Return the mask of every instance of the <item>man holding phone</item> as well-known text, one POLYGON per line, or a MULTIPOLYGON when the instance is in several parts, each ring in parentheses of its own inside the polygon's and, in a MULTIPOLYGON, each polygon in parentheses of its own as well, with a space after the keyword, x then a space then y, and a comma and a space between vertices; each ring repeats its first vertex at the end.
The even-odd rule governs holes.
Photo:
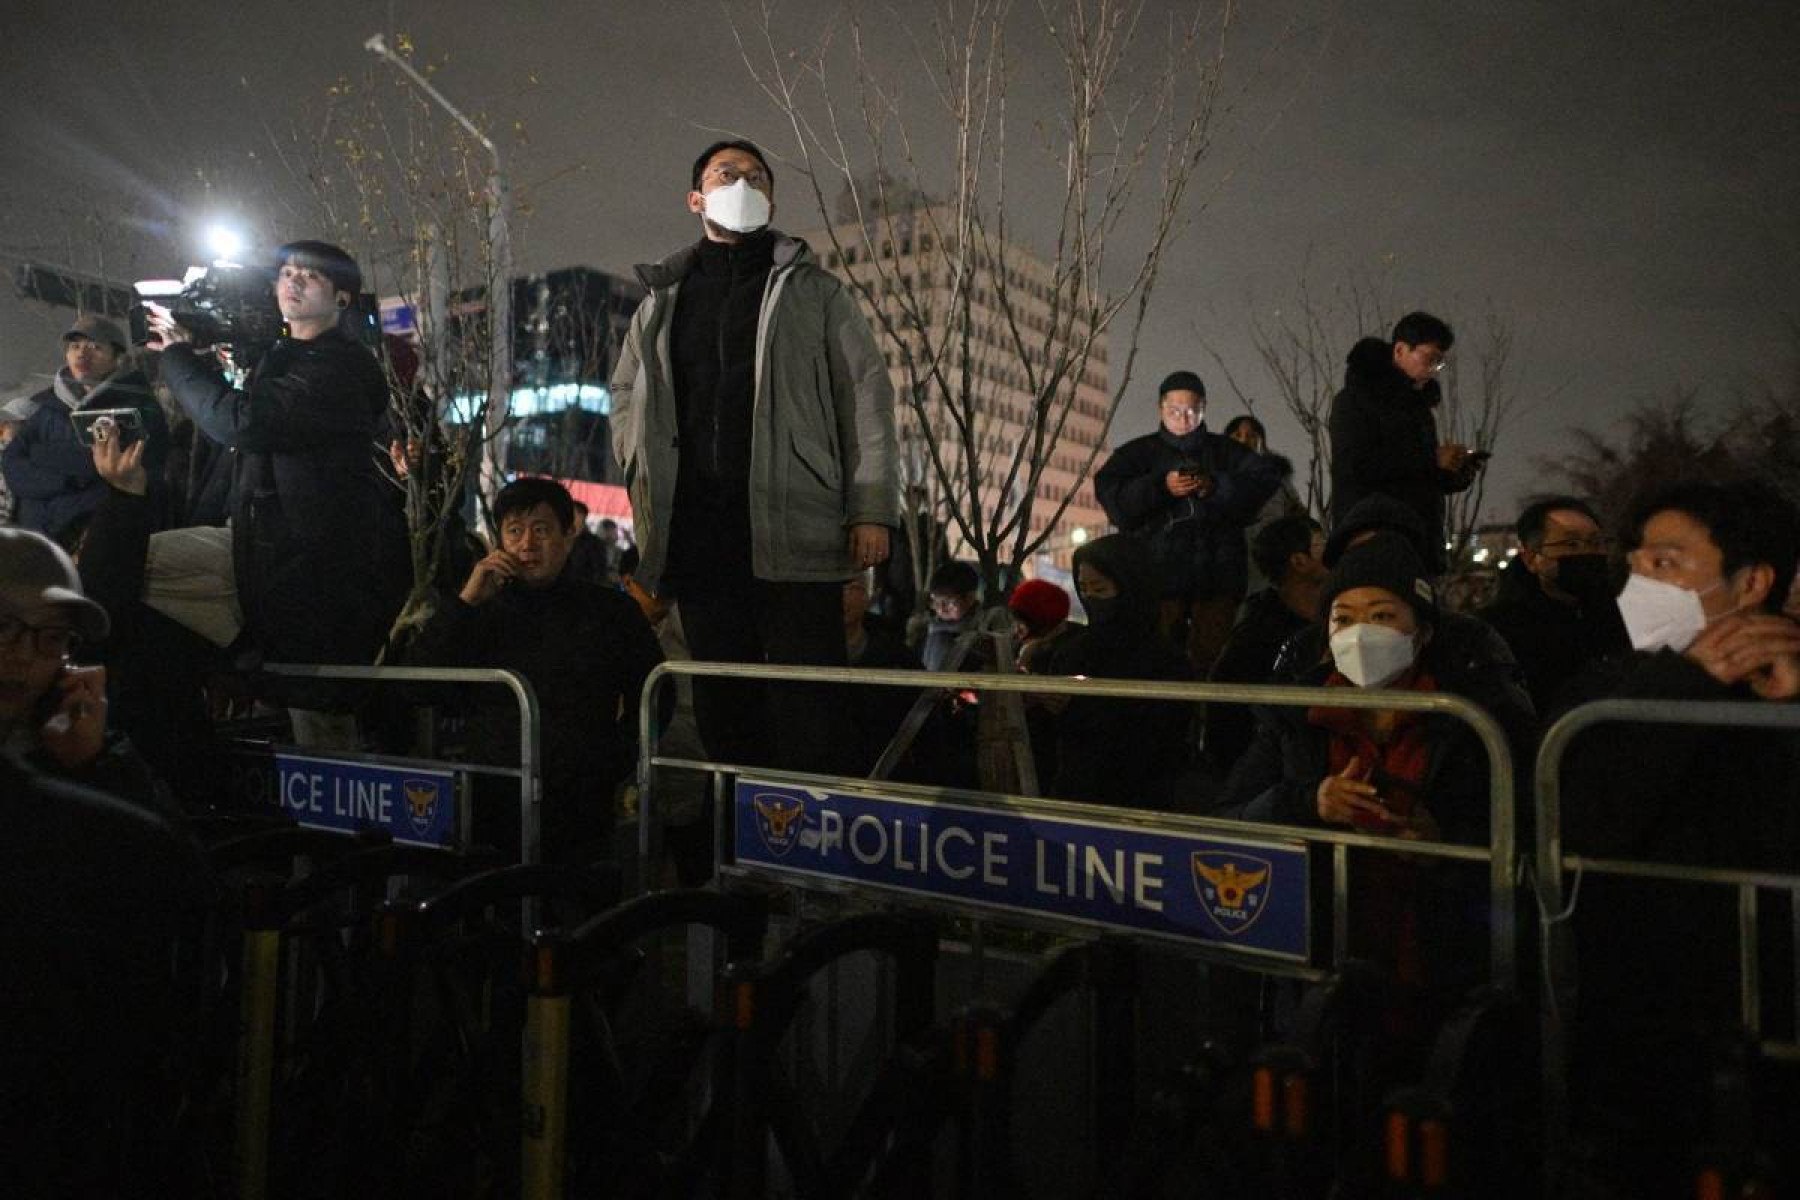
POLYGON ((1121 445, 1095 476, 1096 495, 1112 523, 1122 532, 1144 539, 1150 548, 1161 587, 1160 629, 1185 650, 1198 678, 1206 677, 1223 646, 1248 585, 1248 560, 1244 532, 1292 469, 1284 458, 1257 452, 1231 439, 1205 429, 1206 393, 1199 375, 1186 370, 1171 373, 1159 387, 1160 429, 1121 445))
POLYGON ((39 533, 16 529, 0 529, 0 751, 24 759, 39 771, 91 787, 172 816, 176 811, 165 792, 127 740, 107 728, 106 672, 103 667, 75 665, 74 657, 82 646, 104 640, 111 626, 105 609, 86 596, 73 562, 61 548, 39 533))
POLYGON ((8 488, 17 500, 16 524, 43 533, 72 549, 87 521, 106 493, 106 486, 94 469, 90 452, 92 424, 109 418, 122 435, 135 427, 146 442, 145 465, 152 481, 158 481, 169 443, 168 424, 144 374, 128 365, 126 336, 114 322, 90 314, 77 317, 62 337, 64 363, 48 387, 31 398, 34 406, 0 457, 8 488))
POLYGON ((1344 385, 1333 401, 1329 419, 1332 482, 1331 505, 1334 526, 1364 498, 1377 494, 1391 497, 1415 512, 1430 534, 1428 566, 1435 577, 1448 568, 1443 549, 1447 495, 1468 490, 1489 459, 1489 453, 1454 442, 1440 442, 1434 413, 1443 398, 1437 375, 1444 370, 1455 338, 1448 323, 1426 312, 1412 312, 1395 323, 1389 342, 1373 337, 1360 339, 1347 355, 1344 385))

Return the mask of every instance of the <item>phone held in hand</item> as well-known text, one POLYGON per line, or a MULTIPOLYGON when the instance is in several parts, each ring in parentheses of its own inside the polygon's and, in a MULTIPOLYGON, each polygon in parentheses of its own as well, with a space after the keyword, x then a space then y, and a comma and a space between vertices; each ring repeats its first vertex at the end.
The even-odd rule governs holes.
POLYGON ((136 408, 112 408, 71 412, 70 419, 78 438, 84 446, 93 446, 98 438, 116 439, 122 445, 129 445, 145 436, 142 415, 136 408))

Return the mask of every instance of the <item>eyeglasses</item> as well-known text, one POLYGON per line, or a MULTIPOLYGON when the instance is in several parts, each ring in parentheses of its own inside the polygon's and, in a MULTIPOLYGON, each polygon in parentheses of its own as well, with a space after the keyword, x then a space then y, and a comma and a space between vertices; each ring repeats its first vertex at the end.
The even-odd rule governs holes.
POLYGON ((703 173, 703 177, 719 181, 728 186, 741 178, 748 182, 753 187, 766 186, 769 182, 768 172, 760 167, 754 167, 746 171, 741 171, 731 164, 721 163, 709 168, 703 173))
POLYGON ((1569 538, 1545 542, 1541 546, 1539 550, 1566 553, 1606 553, 1612 548, 1613 540, 1605 536, 1596 534, 1588 536, 1569 538))
POLYGON ((74 629, 64 626, 34 626, 16 617, 0 614, 0 645, 13 646, 25 641, 37 655, 48 657, 60 657, 68 655, 79 643, 79 638, 74 629))
POLYGON ((1165 406, 1160 409, 1163 416, 1171 418, 1192 419, 1199 419, 1203 413, 1202 409, 1197 408, 1170 406, 1165 406))

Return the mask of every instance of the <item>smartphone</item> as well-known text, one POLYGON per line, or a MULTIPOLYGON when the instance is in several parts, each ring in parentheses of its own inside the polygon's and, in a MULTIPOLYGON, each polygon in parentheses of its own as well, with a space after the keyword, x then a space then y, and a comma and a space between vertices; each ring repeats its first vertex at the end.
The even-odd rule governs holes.
MULTIPOLYGON (((55 678, 36 702, 32 712, 32 725, 34 729, 42 729, 54 719, 58 717, 64 700, 64 684, 71 677, 72 669, 66 662, 59 670, 55 678)), ((62 724, 68 724, 65 717, 62 724)))
POLYGON ((144 437, 143 417, 140 411, 134 408, 111 408, 72 412, 70 418, 80 443, 89 446, 95 445, 97 431, 105 430, 108 437, 117 437, 122 445, 128 445, 144 437))

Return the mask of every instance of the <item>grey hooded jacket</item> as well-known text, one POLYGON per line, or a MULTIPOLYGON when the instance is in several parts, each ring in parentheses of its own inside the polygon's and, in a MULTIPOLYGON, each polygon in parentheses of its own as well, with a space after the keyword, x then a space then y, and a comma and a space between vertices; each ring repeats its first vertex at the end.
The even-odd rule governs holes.
MULTIPOLYGON (((847 528, 856 524, 898 525, 899 505, 894 399, 886 365, 851 288, 818 266, 805 242, 777 233, 773 261, 758 321, 749 490, 753 572, 758 578, 775 582, 842 581, 856 572, 848 552, 847 528)), ((636 273, 650 292, 634 315, 611 380, 613 446, 630 492, 641 563, 636 579, 654 592, 666 565, 680 450, 670 348, 671 320, 680 286, 698 253, 692 245, 655 264, 637 266, 636 273)))

